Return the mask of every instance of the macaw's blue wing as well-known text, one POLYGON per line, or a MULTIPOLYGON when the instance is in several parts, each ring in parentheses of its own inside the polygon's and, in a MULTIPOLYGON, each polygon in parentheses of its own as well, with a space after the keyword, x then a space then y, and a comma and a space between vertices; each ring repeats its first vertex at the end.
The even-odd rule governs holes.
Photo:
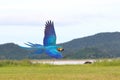
POLYGON ((47 51, 46 49, 46 54, 50 56, 51 57, 58 59, 58 58, 62 58, 63 57, 62 54, 55 49, 48 49, 47 51))
POLYGON ((45 34, 43 42, 44 46, 51 46, 56 45, 56 36, 54 28, 54 23, 50 21, 49 21, 47 22, 46 23, 45 28, 45 32, 44 36, 45 34))

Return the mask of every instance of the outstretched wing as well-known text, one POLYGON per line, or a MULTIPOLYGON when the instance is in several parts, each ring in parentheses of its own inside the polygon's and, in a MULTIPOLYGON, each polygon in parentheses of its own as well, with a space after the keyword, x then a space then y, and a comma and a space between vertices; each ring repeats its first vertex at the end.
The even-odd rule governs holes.
POLYGON ((51 21, 47 21, 45 25, 45 29, 44 36, 45 34, 43 42, 44 46, 51 46, 56 45, 56 36, 54 28, 54 23, 51 21))

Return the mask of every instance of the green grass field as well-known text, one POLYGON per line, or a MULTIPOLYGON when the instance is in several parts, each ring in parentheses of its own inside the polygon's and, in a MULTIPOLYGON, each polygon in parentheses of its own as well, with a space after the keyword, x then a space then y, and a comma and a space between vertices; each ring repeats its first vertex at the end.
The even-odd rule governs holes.
POLYGON ((4 61, 0 62, 0 80, 120 80, 120 62, 119 62, 120 60, 116 61, 109 62, 105 61, 101 62, 97 62, 94 64, 89 64, 85 65, 87 64, 81 65, 56 65, 40 64, 33 64, 35 65, 26 62, 22 63, 23 62, 14 62, 10 61, 12 62, 7 61, 3 62, 4 61))

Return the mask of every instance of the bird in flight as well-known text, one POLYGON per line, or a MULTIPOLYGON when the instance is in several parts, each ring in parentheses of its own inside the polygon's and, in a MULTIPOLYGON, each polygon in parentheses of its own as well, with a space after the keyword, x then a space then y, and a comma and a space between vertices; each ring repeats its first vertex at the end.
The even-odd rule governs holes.
POLYGON ((44 37, 43 41, 43 45, 39 44, 34 44, 30 42, 26 43, 24 43, 30 47, 22 47, 26 49, 34 50, 34 53, 38 54, 45 53, 51 57, 54 58, 58 59, 59 58, 63 58, 62 54, 60 53, 65 50, 60 46, 56 45, 56 35, 54 27, 54 23, 50 20, 51 21, 47 21, 45 25, 44 37))

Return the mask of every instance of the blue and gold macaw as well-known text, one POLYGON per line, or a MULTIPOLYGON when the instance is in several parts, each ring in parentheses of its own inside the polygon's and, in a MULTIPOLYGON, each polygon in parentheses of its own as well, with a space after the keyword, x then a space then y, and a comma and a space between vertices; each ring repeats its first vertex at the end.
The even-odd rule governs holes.
POLYGON ((25 44, 29 46, 30 46, 30 48, 26 47, 23 48, 29 49, 33 49, 34 51, 34 53, 38 54, 45 53, 50 56, 54 58, 62 58, 63 57, 61 53, 64 49, 60 46, 57 46, 56 43, 56 35, 54 27, 54 23, 51 21, 47 21, 45 25, 45 29, 44 33, 45 37, 44 35, 43 45, 39 44, 34 44, 30 42, 26 43, 25 44))

